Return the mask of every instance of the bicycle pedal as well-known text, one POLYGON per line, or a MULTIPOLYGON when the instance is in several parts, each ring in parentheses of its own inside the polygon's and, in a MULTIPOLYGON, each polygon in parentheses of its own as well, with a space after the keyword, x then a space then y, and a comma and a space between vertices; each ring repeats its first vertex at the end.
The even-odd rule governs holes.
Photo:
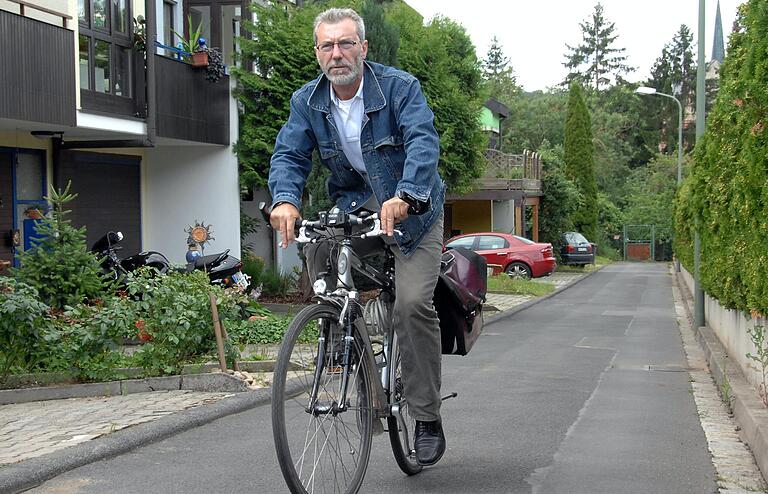
POLYGON ((458 394, 457 392, 453 392, 443 397, 442 396, 441 401, 445 401, 451 398, 454 398, 458 396, 458 394))

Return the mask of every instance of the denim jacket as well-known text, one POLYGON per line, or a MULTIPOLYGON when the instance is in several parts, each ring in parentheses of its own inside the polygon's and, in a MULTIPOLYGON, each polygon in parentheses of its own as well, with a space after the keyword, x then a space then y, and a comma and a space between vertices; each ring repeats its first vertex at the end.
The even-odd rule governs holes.
POLYGON ((374 193, 379 205, 393 197, 400 189, 421 201, 431 200, 430 210, 419 216, 410 216, 395 227, 403 232, 395 237, 403 254, 410 254, 441 214, 445 197, 445 186, 438 173, 439 139, 433 123, 434 116, 427 103, 417 79, 406 72, 372 62, 365 62, 363 85, 364 111, 361 133, 361 149, 371 185, 352 167, 344 154, 331 110, 329 81, 323 74, 294 93, 290 101, 291 111, 288 120, 279 132, 272 157, 268 183, 274 204, 287 201, 299 208, 305 184, 312 167, 312 153, 317 148, 322 164, 332 171, 327 184, 331 200, 342 210, 350 212, 360 208, 374 193))

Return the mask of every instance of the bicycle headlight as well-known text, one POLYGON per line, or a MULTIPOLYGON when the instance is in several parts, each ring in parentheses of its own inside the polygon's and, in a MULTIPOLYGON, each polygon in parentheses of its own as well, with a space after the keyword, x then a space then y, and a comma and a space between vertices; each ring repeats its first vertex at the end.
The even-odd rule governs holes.
POLYGON ((313 290, 315 294, 320 295, 324 294, 326 292, 327 286, 327 285, 324 279, 319 279, 314 282, 313 286, 313 290))
POLYGON ((342 275, 346 273, 348 265, 348 259, 346 254, 344 253, 343 253, 339 255, 338 260, 338 270, 340 275, 342 275))

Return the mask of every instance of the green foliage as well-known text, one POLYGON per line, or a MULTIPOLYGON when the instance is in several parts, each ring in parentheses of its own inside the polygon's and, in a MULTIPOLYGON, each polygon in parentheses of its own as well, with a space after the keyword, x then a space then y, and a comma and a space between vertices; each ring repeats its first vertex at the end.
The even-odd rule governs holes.
POLYGON ((378 0, 365 0, 359 12, 360 16, 364 19, 366 30, 366 37, 369 42, 369 47, 366 59, 379 63, 392 66, 397 66, 397 54, 399 46, 399 42, 400 30, 398 26, 385 18, 385 11, 381 4, 378 0))
POLYGON ((582 43, 574 47, 566 45, 570 53, 566 55, 566 61, 563 65, 571 71, 566 78, 565 84, 569 85, 574 82, 588 86, 598 91, 613 81, 622 82, 622 75, 636 70, 625 63, 628 58, 624 54, 625 48, 615 48, 614 44, 618 36, 615 32, 615 24, 606 20, 603 14, 603 6, 598 2, 595 6, 590 20, 580 23, 582 34, 582 43))
POLYGON ((571 217, 578 208, 580 203, 580 194, 575 184, 567 178, 563 170, 563 146, 552 147, 548 147, 540 150, 543 163, 542 178, 542 193, 539 220, 539 233, 540 241, 552 243, 556 257, 558 256, 563 243, 562 232, 574 230, 571 217))
POLYGON ((666 241, 670 240, 673 234, 674 202, 677 186, 677 158, 665 155, 659 155, 646 166, 633 170, 627 181, 626 187, 627 195, 624 211, 625 222, 631 224, 656 224, 656 240, 666 241))
POLYGON ((85 227, 75 228, 66 216, 71 212, 65 209, 66 204, 76 198, 77 194, 70 193, 71 182, 64 191, 51 189, 50 196, 45 198, 53 207, 52 211, 37 224, 36 231, 42 238, 35 241, 35 246, 23 252, 19 257, 21 266, 12 272, 19 280, 36 288, 43 302, 55 308, 61 308, 68 305, 75 305, 86 299, 91 299, 101 295, 104 287, 103 273, 96 256, 89 251, 86 244, 85 227))
POLYGON ((264 7, 255 3, 250 6, 257 19, 254 23, 244 20, 244 28, 252 34, 253 39, 240 39, 243 61, 253 61, 257 73, 242 69, 233 69, 239 82, 235 95, 243 108, 240 117, 240 137, 235 147, 241 167, 240 180, 246 186, 262 187, 266 185, 270 160, 277 134, 289 115, 291 94, 317 76, 320 71, 314 53, 312 30, 314 18, 324 6, 313 2, 299 9, 273 0, 264 7))
POLYGON ((513 69, 509 64, 510 62, 508 57, 504 56, 503 49, 494 35, 485 59, 483 61, 483 77, 486 82, 488 95, 493 98, 506 105, 510 105, 516 98, 520 92, 520 88, 517 84, 513 69))
POLYGON ((251 285, 255 287, 261 283, 262 275, 264 271, 265 264, 263 259, 249 251, 243 251, 242 260, 243 263, 242 272, 251 277, 251 285))
MULTIPOLYGON (((671 42, 666 44, 651 70, 651 77, 646 85, 654 88, 663 93, 675 96, 682 104, 684 120, 691 115, 685 116, 686 109, 695 109, 696 67, 694 57, 692 32, 686 25, 682 25, 671 42)), ((645 97, 647 106, 643 114, 645 118, 645 127, 655 135, 655 140, 661 143, 665 151, 671 154, 677 151, 679 113, 676 103, 667 97, 645 97)), ((688 130, 684 130, 684 142, 693 143, 695 127, 691 126, 688 130)))
POLYGON ((133 357, 136 364, 152 372, 170 374, 179 372, 183 363, 197 355, 214 352, 215 340, 209 295, 212 291, 215 295, 220 319, 236 319, 239 314, 238 303, 243 301, 235 292, 211 285, 205 273, 196 271, 192 273, 174 273, 164 276, 153 276, 148 272, 139 272, 128 279, 128 294, 138 299, 136 316, 144 323, 138 324, 150 338, 133 357))
POLYGON ((35 288, 7 277, 0 277, 0 382, 12 369, 31 370, 38 368, 46 357, 52 337, 53 327, 48 317, 49 307, 39 301, 39 295, 35 288))
POLYGON ((574 228, 589 238, 596 238, 597 234, 598 209, 597 200, 597 185, 595 175, 594 150, 592 140, 592 133, 590 116, 583 98, 580 84, 573 83, 570 89, 566 124, 564 148, 564 170, 567 177, 575 183, 581 195, 581 203, 572 216, 574 228))
POLYGON ((768 342, 766 342, 766 335, 764 325, 756 325, 748 329, 747 332, 757 353, 747 352, 746 357, 759 365, 759 370, 761 377, 761 381, 758 387, 758 392, 765 406, 768 407, 768 342))
POLYGON ((679 239, 689 240, 691 224, 681 226, 681 218, 698 218, 702 246, 701 283, 703 288, 726 308, 768 314, 768 255, 765 247, 768 228, 768 135, 766 130, 768 109, 768 30, 768 3, 758 0, 751 0, 741 7, 738 23, 743 27, 730 36, 728 55, 721 70, 721 86, 716 103, 708 118, 707 131, 695 149, 690 193, 680 205, 677 221, 679 239))
MULTIPOLYGON (((398 58, 403 68, 419 79, 429 104, 435 115, 435 126, 440 136, 441 148, 439 166, 441 175, 452 192, 465 192, 471 189, 474 181, 482 175, 485 162, 483 155, 487 140, 480 127, 480 112, 487 95, 483 92, 480 64, 471 41, 463 27, 447 18, 435 17, 427 26, 422 27, 411 21, 406 21, 407 29, 401 24, 401 41, 398 58)), ((417 13, 394 12, 394 18, 413 16, 417 13)), ((393 6, 393 10, 411 8, 404 6, 393 6)))
POLYGON ((241 347, 247 344, 273 344, 281 342, 292 318, 283 316, 267 315, 252 320, 230 321, 227 325, 228 334, 233 344, 241 347))
POLYGON ((565 119, 567 102, 567 93, 558 89, 546 92, 538 91, 521 93, 508 105, 510 109, 510 116, 504 120, 503 127, 502 151, 519 155, 524 149, 537 150, 543 148, 545 141, 554 146, 564 144, 565 119))
POLYGON ((290 292, 296 290, 296 276, 292 273, 281 273, 277 268, 273 266, 263 272, 260 280, 263 285, 263 293, 266 295, 284 297, 290 292))
POLYGON ((200 51, 200 47, 199 40, 203 33, 203 25, 201 21, 196 28, 194 27, 192 17, 190 14, 188 17, 188 30, 190 34, 190 38, 186 38, 182 35, 172 30, 173 34, 178 38, 181 45, 182 50, 191 54, 200 51))

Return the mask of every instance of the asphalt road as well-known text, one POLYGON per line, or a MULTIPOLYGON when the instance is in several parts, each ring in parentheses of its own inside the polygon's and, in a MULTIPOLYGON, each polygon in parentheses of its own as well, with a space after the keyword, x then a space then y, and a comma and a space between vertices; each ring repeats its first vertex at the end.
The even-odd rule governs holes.
MULTIPOLYGON (((680 337, 675 320, 670 277, 666 264, 619 263, 606 268, 565 291, 519 313, 486 326, 483 336, 468 357, 445 357, 443 390, 458 392, 459 397, 444 403, 442 411, 449 448, 441 462, 414 477, 403 476, 393 460, 386 435, 377 437, 362 493, 619 493, 716 493, 715 474, 690 389, 680 337)), ((222 419, 112 459, 85 466, 52 479, 31 493, 287 493, 275 458, 268 405, 222 419)))

